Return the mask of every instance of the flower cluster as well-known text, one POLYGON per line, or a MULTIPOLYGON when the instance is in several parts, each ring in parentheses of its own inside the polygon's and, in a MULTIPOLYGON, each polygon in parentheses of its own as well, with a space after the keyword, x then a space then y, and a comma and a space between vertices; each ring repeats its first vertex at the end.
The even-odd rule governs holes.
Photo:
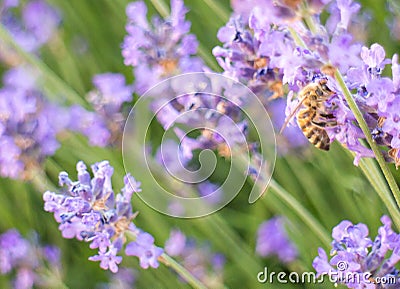
POLYGON ((131 201, 133 193, 141 191, 140 184, 129 174, 124 177, 124 186, 119 194, 115 194, 112 187, 111 177, 113 173, 113 168, 107 160, 92 165, 93 177, 92 179, 84 163, 80 161, 77 165, 78 181, 72 181, 66 172, 60 172, 59 177, 60 186, 67 186, 67 191, 62 194, 46 191, 43 196, 45 211, 52 212, 57 222, 64 238, 76 238, 90 243, 90 248, 98 250, 98 254, 88 259, 92 261, 100 261, 100 268, 108 269, 114 273, 118 271, 118 264, 122 262, 122 257, 117 255, 123 248, 129 235, 135 240, 125 245, 125 253, 129 256, 137 256, 140 260, 140 266, 145 269, 149 267, 158 268, 158 259, 164 251, 154 245, 154 239, 150 234, 139 229, 132 222, 136 215, 132 210, 131 201))
POLYGON ((219 31, 219 39, 225 43, 223 48, 217 46, 213 52, 226 73, 249 85, 254 91, 263 97, 275 98, 287 94, 287 105, 285 111, 288 123, 294 124, 297 110, 302 105, 301 92, 311 83, 326 79, 328 88, 332 93, 328 100, 316 107, 318 119, 310 118, 311 124, 326 131, 331 142, 336 140, 356 154, 355 164, 363 157, 374 157, 373 151, 363 145, 362 139, 366 138, 355 121, 355 117, 345 100, 343 88, 338 83, 335 77, 336 69, 344 76, 347 88, 351 90, 353 96, 363 113, 371 133, 378 144, 384 146, 383 152, 388 160, 400 164, 399 152, 398 111, 398 100, 399 72, 396 54, 392 60, 392 78, 382 77, 381 73, 388 63, 383 48, 377 43, 368 48, 357 42, 351 33, 354 15, 359 11, 360 5, 352 1, 336 0, 338 1, 307 1, 309 6, 315 9, 305 9, 300 1, 279 1, 273 5, 268 1, 256 1, 251 12, 242 10, 238 5, 236 12, 248 15, 248 27, 252 29, 252 34, 246 27, 239 16, 234 16, 226 26, 219 31), (323 25, 320 21, 318 15, 324 7, 331 14, 323 25), (306 19, 307 27, 301 20, 306 19))
POLYGON ((144 2, 140 1, 131 3, 127 6, 126 11, 128 18, 128 23, 125 28, 128 34, 125 38, 122 47, 122 53, 125 65, 133 66, 135 69, 135 90, 141 94, 161 80, 180 73, 194 72, 203 70, 203 63, 201 59, 194 56, 197 51, 198 42, 193 34, 188 34, 190 29, 191 23, 185 20, 187 10, 182 0, 171 0, 171 13, 169 17, 164 19, 156 16, 153 17, 150 24, 147 19, 147 8, 144 2))
POLYGON ((400 281, 399 271, 394 267, 400 260, 399 250, 400 248, 400 235, 394 232, 391 227, 392 223, 389 217, 385 216, 381 218, 382 225, 378 230, 378 234, 373 242, 368 236, 369 233, 366 225, 361 223, 356 225, 347 220, 343 221, 333 229, 332 234, 333 239, 332 244, 331 256, 333 256, 329 261, 325 251, 321 248, 318 249, 319 256, 314 259, 313 266, 319 275, 329 274, 336 277, 336 283, 340 283, 344 284, 349 288, 397 288, 400 281), (378 287, 384 284, 374 284, 377 279, 382 280, 394 280, 397 282, 391 282, 389 287, 378 287))
POLYGON ((224 256, 220 254, 213 254, 208 246, 199 246, 193 239, 189 239, 179 230, 172 230, 168 239, 165 244, 165 250, 171 257, 176 257, 185 268, 195 277, 209 288, 218 288, 222 286, 223 282, 223 270, 225 262, 224 256))
POLYGON ((60 13, 44 1, 40 0, 28 1, 22 8, 20 20, 12 10, 12 8, 19 6, 18 0, 13 1, 7 0, 0 3, 0 10, 1 22, 8 30, 18 44, 27 51, 31 52, 35 52, 43 45, 49 41, 56 31, 61 21, 60 13))
POLYGON ((56 139, 56 135, 68 125, 68 114, 61 107, 51 104, 44 99, 43 95, 36 85, 36 80, 31 71, 26 67, 16 67, 6 72, 3 77, 4 86, 0 90, 0 161, 0 173, 3 177, 18 178, 30 178, 29 173, 35 167, 47 156, 54 154, 59 145, 56 139))
POLYGON ((87 98, 97 115, 101 117, 110 133, 108 143, 113 144, 120 143, 122 134, 123 127, 126 117, 122 112, 123 103, 132 101, 132 93, 133 91, 131 86, 125 84, 125 79, 122 74, 114 73, 105 73, 96 75, 93 78, 93 83, 96 89, 90 92, 89 91, 87 98))
POLYGON ((40 246, 35 237, 30 240, 23 238, 16 229, 11 229, 0 235, 0 272, 2 275, 7 274, 15 274, 15 277, 13 281, 13 288, 20 289, 29 289, 34 287, 41 288, 54 288, 60 285, 54 282, 61 282, 60 277, 61 264, 60 263, 60 252, 58 248, 53 246, 40 246), (41 274, 45 270, 52 273, 51 279, 49 274, 41 274))
POLYGON ((156 112, 156 117, 166 131, 176 124, 182 124, 194 130, 200 130, 200 134, 194 137, 190 137, 180 128, 174 126, 174 131, 181 141, 180 146, 184 157, 191 159, 193 150, 198 149, 208 149, 217 150, 221 156, 230 157, 230 148, 235 145, 244 145, 246 140, 247 130, 247 122, 243 117, 241 110, 237 104, 227 98, 206 93, 196 93, 194 94, 183 94, 169 101, 163 98, 156 100, 152 103, 152 110, 156 112))
MULTIPOLYGON (((184 152, 185 147, 181 146, 173 140, 169 139, 164 141, 156 152, 155 159, 163 168, 165 170, 175 177, 179 178, 184 175, 187 178, 186 170, 190 169, 191 152, 184 152)), ((178 186, 174 188, 174 194, 175 194, 181 197, 188 198, 193 197, 192 192, 197 192, 199 197, 203 197, 210 196, 205 200, 212 205, 219 204, 223 199, 223 191, 218 185, 207 180, 206 181, 191 185, 187 184, 181 187, 178 186), (188 187, 192 188, 193 191, 188 191, 188 187)), ((172 201, 168 206, 168 212, 169 212, 175 215, 180 215, 184 213, 185 208, 178 202, 172 201)), ((194 178, 192 182, 196 182, 194 178)))
POLYGON ((256 253, 263 257, 275 255, 284 263, 288 263, 296 259, 298 255, 298 252, 296 248, 289 238, 284 227, 285 223, 283 217, 275 217, 271 219, 262 223, 259 227, 257 236, 256 253))
MULTIPOLYGON (((112 105, 106 105, 106 101, 101 101, 99 95, 95 108, 106 112, 99 114, 89 111, 78 105, 74 105, 70 107, 64 107, 46 100, 41 85, 32 68, 25 66, 17 66, 5 72, 3 76, 3 85, 0 89, 0 176, 18 179, 29 179, 46 157, 54 154, 60 145, 56 137, 66 131, 79 132, 87 136, 91 145, 106 146, 112 142, 113 131, 119 137, 122 129, 121 117, 117 111, 121 107, 112 109, 112 105), (115 131, 108 127, 106 121, 115 124, 115 131)), ((98 84, 99 88, 105 97, 112 98, 107 90, 107 80, 98 84)), ((126 91, 120 85, 121 97, 128 98, 129 88, 125 87, 126 91)), ((117 95, 116 88, 119 83, 115 83, 113 96, 117 95)))
MULTIPOLYGON (((107 126, 110 122, 119 128, 122 126, 117 110, 119 110, 123 101, 130 100, 131 89, 124 82, 120 75, 106 74, 96 76, 94 80, 98 93, 93 92, 91 100, 98 113, 91 112, 78 105, 67 108, 47 101, 37 74, 31 67, 19 65, 20 60, 14 57, 13 50, 3 46, 0 53, 1 61, 13 67, 3 74, 3 85, 0 89, 0 175, 4 177, 29 179, 46 157, 53 155, 59 146, 57 136, 68 130, 79 132, 87 136, 91 145, 104 146, 110 144, 113 140, 114 135, 121 135, 112 127, 107 126)), ((23 25, 19 23, 13 9, 18 6, 18 1, 8 1, 1 2, 0 7, 1 21, 22 48, 30 52, 35 52, 52 37, 60 21, 59 13, 42 1, 30 1, 22 7, 21 14, 23 25)))
MULTIPOLYGON (((217 36, 220 41, 224 43, 223 47, 218 46, 213 49, 213 53, 220 65, 224 70, 223 74, 247 85, 260 99, 271 116, 275 129, 279 129, 284 123, 283 113, 286 103, 280 99, 285 93, 282 81, 283 76, 281 71, 270 65, 270 58, 264 51, 264 46, 261 46, 262 43, 245 23, 242 16, 233 16, 226 25, 220 29, 217 36)), ((278 140, 280 152, 282 152, 289 148, 301 147, 306 143, 299 129, 295 127, 290 127, 284 131, 283 136, 278 135, 278 140)), ((282 41, 287 38, 287 34, 276 30, 275 35, 271 35, 271 39, 275 36, 277 40, 282 41)), ((284 41, 290 42, 289 38, 284 41)))

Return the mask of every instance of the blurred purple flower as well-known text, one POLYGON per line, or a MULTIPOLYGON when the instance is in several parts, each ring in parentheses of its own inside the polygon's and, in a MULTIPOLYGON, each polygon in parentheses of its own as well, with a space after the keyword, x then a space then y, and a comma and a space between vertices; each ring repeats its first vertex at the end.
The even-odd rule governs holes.
POLYGON ((79 132, 86 136, 89 140, 90 145, 98 146, 103 147, 107 146, 110 142, 111 138, 111 134, 107 127, 105 120, 98 114, 94 112, 85 110, 84 108, 78 105, 73 105, 70 109, 70 120, 69 129, 76 132, 79 132))
POLYGON ((122 53, 125 65, 133 66, 135 69, 135 88, 137 92, 141 94, 161 80, 176 74, 189 72, 202 71, 204 65, 201 59, 193 55, 196 55, 198 43, 195 36, 189 33, 191 23, 184 19, 187 11, 182 0, 171 0, 171 14, 166 20, 154 15, 150 24, 147 19, 147 8, 144 2, 139 1, 128 4, 126 11, 128 18, 128 23, 126 27, 127 34, 122 45, 122 53))
POLYGON ((157 269, 159 265, 158 261, 158 257, 160 257, 163 252, 161 248, 154 246, 154 238, 148 233, 144 232, 140 232, 137 237, 135 241, 130 243, 126 246, 125 253, 129 256, 137 256, 140 260, 140 266, 146 270, 149 266, 157 269))
POLYGON ((122 267, 115 273, 110 275, 109 278, 109 282, 107 283, 102 283, 97 286, 96 285, 96 289, 128 289, 135 288, 134 284, 136 280, 136 271, 130 268, 126 268, 122 267))
POLYGON ((1 10, 2 9, 6 9, 16 7, 19 5, 19 0, 4 0, 2 4, 1 10))
POLYGON ((205 182, 202 182, 197 185, 200 197, 207 197, 205 200, 213 204, 217 204, 221 202, 223 197, 223 192, 221 188, 216 184, 212 183, 208 181, 203 181, 205 182))
POLYGON ((106 125, 107 128, 111 135, 107 141, 110 144, 114 144, 119 143, 122 133, 124 122, 126 118, 122 110, 123 103, 132 101, 132 95, 133 91, 132 86, 125 84, 125 79, 122 74, 114 73, 105 73, 96 75, 93 78, 93 83, 96 89, 88 93, 87 97, 98 117, 101 118, 104 124, 102 126, 106 125))
POLYGON ((50 286, 56 286, 54 277, 58 275, 61 268, 60 257, 60 251, 57 247, 51 246, 40 246, 37 242, 37 238, 28 239, 24 239, 16 229, 11 229, 0 235, 0 274, 4 275, 14 273, 15 277, 13 281, 13 288, 20 289, 38 287, 44 284, 49 284, 50 286))
POLYGON ((0 141, 2 144, 0 151, 0 172, 3 177, 18 178, 30 178, 29 173, 34 168, 40 164, 45 157, 54 154, 59 146, 56 136, 68 126, 68 112, 61 107, 49 103, 45 100, 41 91, 37 88, 33 74, 27 67, 16 67, 6 72, 3 77, 4 86, 0 90, 0 141))
POLYGON ((247 122, 243 118, 239 105, 240 101, 235 102, 226 96, 218 96, 205 93, 196 93, 194 94, 184 94, 170 100, 164 98, 160 98, 156 101, 152 102, 151 109, 156 112, 157 119, 166 130, 176 124, 183 124, 186 126, 185 130, 188 131, 192 128, 201 132, 197 137, 189 137, 183 130, 178 127, 174 127, 174 132, 180 140, 179 150, 183 157, 182 161, 193 158, 192 151, 198 149, 208 149, 217 150, 220 155, 226 157, 230 157, 230 151, 229 146, 242 146, 246 145, 247 127, 247 122))
POLYGON ((166 242, 164 247, 167 254, 168 254, 173 257, 176 256, 181 255, 186 245, 186 237, 181 231, 177 230, 174 230, 170 232, 170 234, 169 238, 166 242))
POLYGON ((7 0, 2 7, 0 5, 1 22, 9 31, 19 45, 28 52, 36 52, 42 46, 48 42, 55 33, 61 21, 60 13, 53 7, 47 4, 45 1, 39 0, 30 1, 22 7, 22 16, 19 20, 15 14, 7 9, 18 6, 18 1, 7 0))
POLYGON ((223 283, 223 273, 225 262, 225 257, 221 254, 213 253, 208 245, 209 244, 198 244, 194 239, 186 237, 184 233, 179 230, 171 230, 170 235, 165 244, 166 253, 174 257, 192 274, 202 282, 209 288, 219 288, 223 283))
POLYGON ((294 261, 298 257, 298 252, 296 248, 289 238, 286 232, 285 227, 285 220, 281 217, 276 217, 264 222, 260 225, 258 230, 257 237, 256 251, 260 256, 265 257, 273 255, 276 255, 282 262, 287 263, 294 261))
POLYGON ((22 14, 22 18, 25 25, 26 29, 34 35, 40 45, 44 44, 52 37, 61 21, 60 13, 54 8, 49 6, 46 2, 39 0, 35 0, 27 3, 24 7, 22 14))

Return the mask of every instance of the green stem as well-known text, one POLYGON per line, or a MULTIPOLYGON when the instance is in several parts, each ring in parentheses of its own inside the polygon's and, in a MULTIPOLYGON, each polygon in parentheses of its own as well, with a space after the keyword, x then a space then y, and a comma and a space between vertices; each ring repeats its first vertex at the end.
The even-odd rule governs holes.
POLYGON ((150 0, 153 5, 160 15, 164 18, 168 17, 170 13, 169 10, 168 6, 166 5, 164 1, 160 0, 150 0))
POLYGON ((206 5, 210 7, 211 10, 215 12, 215 13, 219 18, 224 23, 228 21, 230 16, 229 15, 220 5, 220 3, 219 1, 209 0, 203 0, 206 4, 206 5))
MULTIPOLYGON (((361 159, 359 166, 383 202, 391 215, 396 226, 400 229, 400 213, 388 189, 387 184, 376 164, 372 159, 368 158, 369 159, 361 159)), ((350 156, 351 154, 354 158, 354 154, 349 152, 350 156)))
POLYGON ((58 271, 58 269, 56 272, 52 270, 45 268, 44 268, 38 272, 41 274, 46 282, 44 286, 45 288, 64 289, 69 289, 69 288, 61 279, 61 277, 58 271))
POLYGON ((387 181, 398 206, 400 208, 400 191, 398 186, 392 174, 389 169, 383 156, 378 146, 373 139, 367 124, 351 93, 346 85, 342 75, 337 68, 335 71, 335 76, 340 87, 350 108, 355 116, 358 123, 364 134, 369 145, 373 151, 377 161, 387 181))
POLYGON ((57 191, 58 189, 50 180, 42 169, 38 169, 33 173, 33 177, 30 181, 34 187, 35 187, 39 194, 43 194, 44 192, 48 190, 53 191, 57 191))
MULTIPOLYGON (((328 233, 322 225, 306 209, 290 194, 282 187, 272 178, 271 179, 268 185, 279 199, 295 212, 298 217, 303 220, 322 242, 328 247, 330 246, 330 238, 328 233)), ((241 154, 236 150, 236 156, 241 163, 245 162, 246 160, 245 156, 241 154)), ((265 202, 267 196, 262 192, 262 198, 265 202)), ((252 183, 255 185, 259 185, 259 183, 252 183)), ((259 188, 260 192, 263 188, 259 188)))
POLYGON ((322 241, 326 247, 330 247, 331 240, 328 233, 325 229, 299 202, 283 188, 272 178, 269 185, 271 189, 282 202, 286 203, 286 205, 294 211, 309 227, 318 237, 322 241))
POLYGON ((0 24, 0 41, 3 42, 17 53, 19 57, 37 69, 42 73, 45 79, 44 83, 44 87, 46 92, 46 96, 51 100, 56 102, 60 102, 60 94, 63 94, 70 103, 79 104, 83 106, 87 105, 81 96, 66 83, 57 75, 43 62, 34 55, 25 51, 14 39, 3 25, 4 24, 0 24))
POLYGON ((307 25, 312 33, 312 34, 316 35, 318 32, 318 30, 313 19, 312 20, 312 16, 308 15, 308 16, 304 18, 307 25))
POLYGON ((158 260, 166 266, 172 269, 177 273, 194 288, 203 289, 207 289, 207 287, 191 274, 188 270, 178 263, 175 260, 165 253, 163 253, 159 258, 158 260))
POLYGON ((292 27, 288 26, 288 29, 294 40, 296 44, 303 48, 307 48, 307 46, 305 42, 303 40, 298 34, 296 30, 292 27))

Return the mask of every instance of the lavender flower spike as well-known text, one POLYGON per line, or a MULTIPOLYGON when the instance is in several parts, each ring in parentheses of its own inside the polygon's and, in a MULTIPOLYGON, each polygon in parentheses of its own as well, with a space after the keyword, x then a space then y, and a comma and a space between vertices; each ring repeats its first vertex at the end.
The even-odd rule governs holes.
POLYGON ((154 238, 149 234, 137 228, 132 222, 136 215, 132 210, 131 201, 133 193, 140 191, 140 183, 129 174, 124 179, 125 185, 120 194, 114 194, 111 179, 114 170, 107 160, 92 165, 93 178, 91 178, 86 166, 81 160, 77 165, 78 181, 72 181, 67 173, 62 171, 59 175, 60 185, 67 187, 67 194, 59 194, 47 191, 43 195, 45 211, 54 213, 55 220, 60 224, 59 228, 65 238, 75 238, 91 243, 89 248, 98 249, 98 254, 88 259, 92 261, 100 261, 100 267, 114 273, 118 271, 118 266, 122 261, 122 257, 117 255, 125 246, 125 254, 139 257, 141 267, 146 269, 149 267, 158 268, 158 258, 163 253, 162 249, 154 245, 154 238), (136 240, 127 244, 127 240, 127 233, 136 240))
POLYGON ((329 273, 336 283, 344 284, 349 288, 363 289, 366 288, 398 288, 400 283, 400 276, 399 271, 395 266, 400 260, 399 250, 400 248, 400 235, 394 232, 391 227, 392 223, 388 216, 384 216, 380 219, 383 225, 378 229, 378 234, 373 242, 369 237, 368 227, 362 223, 354 225, 348 220, 343 221, 333 229, 332 234, 333 239, 332 244, 331 257, 330 261, 325 251, 320 247, 318 251, 318 255, 313 262, 313 267, 316 269, 318 276, 329 273), (385 284, 375 284, 377 279, 390 281, 387 287, 381 287, 385 284))
POLYGON ((60 255, 60 251, 57 247, 51 246, 41 246, 37 241, 37 236, 34 232, 31 239, 24 239, 16 229, 11 229, 0 235, 0 274, 2 275, 14 273, 15 275, 12 288, 19 289, 42 288, 60 288, 62 281, 57 279, 61 271, 60 255))
POLYGON ((347 102, 344 91, 350 91, 363 115, 374 141, 379 145, 386 160, 400 167, 400 148, 399 109, 400 101, 398 57, 393 55, 392 61, 386 58, 384 47, 376 43, 368 47, 356 41, 358 37, 352 31, 356 30, 355 23, 361 16, 356 14, 362 6, 353 0, 321 1, 306 1, 308 5, 306 11, 300 4, 304 1, 274 1, 252 0, 253 8, 250 12, 240 5, 245 3, 233 1, 236 13, 246 15, 248 22, 240 21, 244 18, 237 15, 229 21, 227 25, 221 29, 218 36, 225 46, 214 48, 213 52, 225 73, 247 83, 261 99, 270 95, 287 96, 286 119, 285 123, 294 124, 297 117, 297 126, 302 126, 303 132, 312 143, 324 141, 325 145, 322 149, 328 150, 330 143, 336 140, 347 149, 355 153, 354 165, 358 165, 361 158, 375 156, 372 150, 363 144, 367 138, 365 133, 356 122, 356 118, 347 102), (310 89, 321 81, 325 82, 330 95, 318 105, 304 108, 311 111, 317 109, 316 117, 306 118, 298 113, 302 106, 299 102, 306 88, 310 89), (392 77, 382 76, 382 72, 390 62, 392 66, 392 77), (326 5, 329 16, 326 22, 320 19, 321 9, 326 5), (347 89, 335 77, 336 69, 342 74, 347 89), (323 138, 306 127, 325 132, 323 138), (304 125, 303 121, 309 121, 309 126, 304 125), (250 29, 246 27, 247 22, 250 29))
POLYGON ((95 89, 89 92, 87 96, 88 101, 91 103, 95 111, 106 127, 110 134, 110 138, 106 141, 110 144, 118 144, 122 135, 123 126, 126 118, 122 110, 124 103, 132 101, 133 86, 125 84, 125 78, 122 74, 116 73, 104 73, 102 74, 98 74, 93 77, 93 82, 95 89))
MULTIPOLYGON (((36 52, 54 36, 61 21, 60 13, 53 7, 47 4, 45 1, 39 0, 30 1, 23 6, 22 11, 21 19, 8 9, 19 5, 18 1, 7 0, 0 4, 0 21, 6 28, 14 38, 17 43, 25 50, 31 52, 36 52)), ((7 51, 5 56, 10 52, 7 51)), ((10 60, 4 59, 6 61, 10 60)))
POLYGON ((187 11, 182 0, 171 0, 171 13, 169 17, 163 19, 157 16, 153 17, 150 24, 147 20, 147 8, 144 2, 140 1, 130 3, 126 9, 128 20, 126 27, 127 34, 122 45, 122 53, 125 65, 132 66, 135 68, 135 88, 137 92, 141 94, 161 80, 180 73, 195 72, 203 71, 203 63, 201 59, 194 56, 197 51, 198 42, 193 34, 188 34, 190 29, 191 24, 184 19, 187 11))
POLYGON ((223 271, 225 263, 225 257, 221 254, 212 252, 207 244, 197 244, 195 240, 191 238, 187 238, 183 232, 175 229, 170 232, 170 236, 165 245, 165 252, 174 257, 192 274, 209 288, 218 288, 222 287, 223 281, 223 271))
POLYGON ((3 85, 0 89, 0 173, 1 177, 8 177, 16 179, 30 178, 32 171, 41 164, 45 157, 53 154, 59 146, 56 136, 68 125, 68 114, 63 108, 47 102, 44 97, 36 82, 36 78, 32 72, 28 67, 20 66, 8 70, 3 76, 3 85))
POLYGON ((277 255, 280 260, 285 263, 288 263, 296 259, 298 253, 296 247, 292 243, 289 238, 285 230, 284 225, 284 219, 281 217, 276 217, 264 222, 259 226, 257 240, 256 251, 259 255, 264 257, 272 255, 277 255))

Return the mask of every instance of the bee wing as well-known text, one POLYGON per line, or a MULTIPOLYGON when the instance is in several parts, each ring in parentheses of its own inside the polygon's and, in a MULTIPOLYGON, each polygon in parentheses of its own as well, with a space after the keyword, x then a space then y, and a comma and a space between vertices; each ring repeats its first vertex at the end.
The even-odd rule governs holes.
POLYGON ((308 95, 304 96, 301 100, 296 106, 295 108, 291 113, 286 119, 285 122, 282 127, 279 133, 279 134, 283 134, 282 133, 288 124, 289 122, 294 116, 305 100, 307 96, 308 95))

